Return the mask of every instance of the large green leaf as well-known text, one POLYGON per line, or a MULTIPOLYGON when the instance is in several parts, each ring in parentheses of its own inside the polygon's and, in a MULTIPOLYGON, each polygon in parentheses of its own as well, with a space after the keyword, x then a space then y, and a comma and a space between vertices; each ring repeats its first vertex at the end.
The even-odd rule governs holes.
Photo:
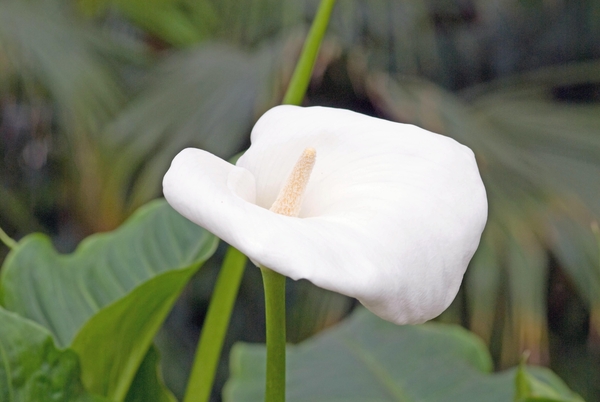
MULTIPOLYGON (((491 374, 492 365, 490 356, 483 343, 479 339, 460 327, 437 324, 427 324, 420 326, 397 326, 376 317, 364 309, 360 309, 347 321, 337 327, 298 345, 288 347, 287 401, 317 401, 321 402, 344 401, 409 401, 413 402, 430 401, 441 402, 446 401, 511 402, 515 394, 514 371, 491 374)), ((228 402, 261 401, 263 397, 265 368, 265 348, 261 345, 239 344, 232 350, 231 365, 232 375, 224 390, 224 400, 228 402)), ((537 380, 550 388, 562 382, 548 370, 539 368, 529 368, 537 380)))
POLYGON ((0 299, 5 307, 37 322, 48 328, 61 346, 72 345, 82 358, 82 377, 85 385, 96 392, 120 400, 125 397, 132 381, 151 344, 153 338, 184 286, 199 267, 215 250, 218 239, 179 215, 164 201, 154 201, 139 211, 119 229, 111 233, 96 235, 85 240, 72 255, 59 255, 46 237, 38 234, 25 237, 8 256, 0 278, 0 299))
POLYGON ((31 321, 0 308, 0 402, 29 402, 36 401, 59 402, 109 402, 106 399, 87 393, 82 385, 79 376, 79 360, 76 353, 69 349, 63 350, 57 349, 50 333, 46 329, 31 321))

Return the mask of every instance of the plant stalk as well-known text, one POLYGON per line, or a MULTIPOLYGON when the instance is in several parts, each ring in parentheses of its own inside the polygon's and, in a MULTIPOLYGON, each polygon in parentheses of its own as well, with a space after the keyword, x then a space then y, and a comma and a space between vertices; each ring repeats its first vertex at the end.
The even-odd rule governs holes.
POLYGON ((209 400, 224 340, 230 320, 231 314, 238 292, 246 261, 246 257, 231 245, 228 249, 213 292, 207 314, 203 326, 184 400, 184 402, 205 402, 209 400))
POLYGON ((301 105, 310 81, 315 62, 317 58, 321 44, 327 28, 333 8, 335 4, 335 0, 322 0, 316 14, 315 18, 308 34, 300 57, 283 100, 281 104, 301 105))
POLYGON ((286 327, 285 304, 285 277, 265 267, 261 267, 261 271, 264 285, 265 301, 266 329, 267 360, 266 375, 266 379, 265 402, 285 402, 286 362, 286 327))

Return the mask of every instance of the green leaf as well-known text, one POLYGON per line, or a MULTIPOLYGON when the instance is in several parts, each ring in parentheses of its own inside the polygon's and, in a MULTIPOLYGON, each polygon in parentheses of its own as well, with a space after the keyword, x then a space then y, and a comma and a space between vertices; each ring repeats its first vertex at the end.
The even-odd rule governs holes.
POLYGON ((88 393, 84 389, 79 377, 79 362, 77 354, 70 349, 62 350, 57 349, 50 333, 44 328, 24 318, 0 308, 0 375, 0 401, 7 402, 30 402, 34 401, 63 402, 108 402, 108 400, 88 393))
MULTIPOLYGON (((481 340, 460 327, 430 323, 419 326, 397 326, 376 317, 364 309, 360 309, 350 319, 331 330, 300 344, 288 346, 287 402, 308 401, 330 402, 337 401, 400 401, 423 402, 464 401, 491 402, 512 401, 515 393, 514 380, 514 370, 491 375, 492 364, 490 356, 481 340)), ((265 348, 261 345, 239 344, 233 348, 230 362, 232 375, 224 390, 224 402, 254 401, 262 401, 264 389, 265 359, 265 348)), ((531 368, 537 377, 553 379, 545 382, 551 386, 555 386, 556 376, 547 369, 531 368)))
POLYGON ((523 361, 519 366, 516 373, 515 378, 515 402, 528 397, 531 393, 531 385, 529 379, 524 370, 524 366, 523 361))
POLYGON ((159 355, 156 347, 151 347, 145 357, 138 371, 124 402, 178 402, 170 391, 165 386, 159 372, 158 367, 159 355))
POLYGON ((515 377, 516 392, 515 397, 515 402, 584 402, 580 396, 574 393, 556 376, 534 376, 529 373, 529 369, 522 362, 517 369, 515 377))
POLYGON ((186 269, 171 271, 158 275, 135 289, 124 298, 101 310, 90 319, 77 334, 71 346, 82 357, 82 379, 87 388, 103 395, 109 396, 120 401, 126 396, 136 372, 162 323, 185 285, 197 270, 197 266, 192 266, 186 269))
POLYGON ((87 388, 119 400, 123 399, 155 335, 182 289, 199 267, 216 250, 217 238, 179 215, 163 200, 150 203, 139 211, 119 229, 111 233, 95 235, 85 240, 72 255, 59 255, 52 246, 48 238, 39 234, 25 237, 8 256, 0 278, 0 299, 5 307, 41 324, 50 330, 61 346, 72 345, 82 359, 82 379, 87 388))
POLYGON ((0 277, 0 302, 5 308, 37 322, 49 329, 61 347, 69 345, 84 323, 102 308, 126 296, 136 288, 160 274, 167 271, 184 270, 192 266, 199 267, 214 251, 218 242, 214 236, 181 216, 162 199, 150 203, 136 212, 129 220, 118 229, 112 232, 90 236, 82 242, 74 253, 66 255, 60 254, 54 249, 49 238, 41 234, 29 235, 22 239, 6 259, 0 277))

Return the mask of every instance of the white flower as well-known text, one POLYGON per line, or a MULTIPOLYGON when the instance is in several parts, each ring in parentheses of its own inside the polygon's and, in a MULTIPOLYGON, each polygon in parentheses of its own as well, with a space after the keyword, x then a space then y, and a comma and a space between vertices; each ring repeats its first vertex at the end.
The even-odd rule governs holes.
POLYGON ((437 316, 447 308, 456 295, 466 268, 478 245, 487 217, 486 195, 472 151, 451 139, 414 126, 391 122, 340 109, 313 107, 277 106, 261 117, 252 131, 251 146, 235 166, 202 150, 186 149, 176 156, 163 180, 164 196, 178 212, 240 250, 253 261, 296 280, 304 278, 320 287, 354 297, 380 317, 399 324, 424 322, 437 316), (282 216, 269 210, 299 157, 307 147, 316 150, 316 162, 306 188, 298 217, 282 216))

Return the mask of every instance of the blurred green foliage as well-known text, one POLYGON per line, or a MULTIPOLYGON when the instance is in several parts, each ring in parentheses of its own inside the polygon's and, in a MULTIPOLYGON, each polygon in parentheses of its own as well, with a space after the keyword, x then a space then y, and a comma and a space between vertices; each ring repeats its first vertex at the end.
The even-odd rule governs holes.
MULTIPOLYGON (((497 368, 517 364, 524 349, 530 351, 530 362, 549 365, 588 400, 600 400, 600 251, 590 226, 600 215, 600 1, 492 0, 346 0, 337 4, 305 103, 345 107, 426 128, 453 137, 470 146, 476 153, 490 200, 490 222, 459 297, 441 320, 461 323, 482 337, 491 348, 497 368)), ((184 146, 197 146, 227 158, 247 147, 252 122, 266 110, 280 102, 300 50, 304 33, 317 5, 317 0, 249 0, 113 0, 2 0, 0 6, 0 223, 14 238, 36 230, 50 232, 59 249, 70 250, 84 235, 117 227, 137 207, 160 194, 161 177, 173 156, 184 146)), ((299 341, 345 317, 355 302, 301 282, 290 289, 290 341, 299 341)), ((161 339, 178 335, 185 340, 175 345, 159 342, 184 360, 195 345, 193 324, 175 325, 187 319, 200 324, 218 260, 214 260, 176 308, 161 339)), ((249 269, 244 280, 229 339, 261 340, 262 327, 259 274, 249 269)), ((165 374, 178 393, 182 390, 185 364, 172 363, 165 374)))

